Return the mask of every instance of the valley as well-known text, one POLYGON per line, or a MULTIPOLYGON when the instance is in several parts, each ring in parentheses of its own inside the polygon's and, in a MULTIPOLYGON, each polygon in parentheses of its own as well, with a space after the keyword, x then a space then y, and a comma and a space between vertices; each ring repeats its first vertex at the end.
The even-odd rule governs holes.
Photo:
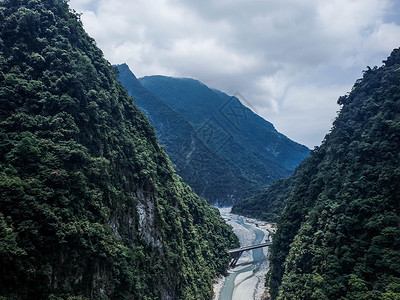
MULTIPOLYGON (((214 300, 244 300, 261 299, 265 291, 265 275, 268 270, 269 263, 268 260, 268 247, 266 247, 244 252, 238 261, 237 265, 228 271, 228 276, 224 277, 220 277, 214 287, 214 300)), ((232 226, 234 233, 238 236, 241 247, 260 244, 271 239, 271 234, 274 230, 273 226, 264 221, 248 218, 231 213, 231 207, 224 207, 219 210, 226 223, 232 226)))
MULTIPOLYGON (((112 65, 85 30, 79 13, 69 6, 68 0, 0 0, 0 183, 0 300, 112 300, 209 300, 215 295, 214 300, 399 300, 400 293, 400 48, 394 49, 380 67, 367 67, 349 92, 338 98, 339 112, 321 145, 311 150, 278 131, 274 125, 256 113, 237 93, 232 96, 192 78, 153 75, 137 78, 126 64, 112 65), (228 269, 231 256, 245 251, 236 262, 228 269)), ((276 102, 267 96, 273 82, 262 80, 266 87, 266 97, 255 101, 276 102)), ((298 114, 299 106, 290 109, 298 114)))

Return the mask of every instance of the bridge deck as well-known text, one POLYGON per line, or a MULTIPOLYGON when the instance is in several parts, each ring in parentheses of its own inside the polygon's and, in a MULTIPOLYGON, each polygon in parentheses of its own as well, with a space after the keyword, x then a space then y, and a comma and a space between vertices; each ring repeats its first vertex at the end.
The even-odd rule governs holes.
POLYGON ((269 241, 261 244, 244 247, 228 250, 228 251, 232 258, 232 260, 229 266, 230 268, 234 268, 236 265, 243 252, 246 251, 264 247, 269 246, 273 243, 269 241))
POLYGON ((273 243, 269 241, 261 244, 249 246, 237 248, 229 250, 228 249, 228 253, 232 255, 233 254, 249 250, 251 250, 264 247, 269 246, 273 243))

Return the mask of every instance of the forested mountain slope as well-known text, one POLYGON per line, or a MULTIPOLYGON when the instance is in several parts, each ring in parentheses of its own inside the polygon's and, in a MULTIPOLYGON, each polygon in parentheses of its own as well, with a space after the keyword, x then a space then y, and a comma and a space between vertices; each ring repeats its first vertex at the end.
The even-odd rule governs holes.
POLYGON ((298 167, 290 177, 281 179, 278 180, 262 192, 245 199, 233 205, 231 211, 233 213, 273 223, 276 222, 280 214, 283 210, 285 206, 285 201, 290 195, 292 191, 294 183, 296 182, 296 174, 298 174, 300 166, 298 167))
POLYGON ((362 79, 358 80, 350 93, 339 98, 338 102, 342 108, 331 130, 320 147, 313 151, 300 168, 278 223, 278 228, 272 248, 271 265, 269 276, 269 286, 273 299, 386 299, 400 299, 400 112, 400 49, 395 49, 382 67, 365 70, 362 79))
POLYGON ((152 126, 156 129, 156 133, 161 145, 165 145, 165 149, 176 168, 176 172, 201 196, 205 197, 212 203, 227 204, 231 204, 233 200, 243 199, 257 192, 259 187, 250 180, 244 177, 240 169, 226 160, 218 153, 211 151, 205 144, 203 139, 198 134, 192 125, 182 116, 171 108, 167 104, 145 88, 141 84, 126 64, 117 65, 118 71, 118 78, 131 96, 135 97, 135 102, 142 111, 147 115, 152 126))
MULTIPOLYGON (((252 191, 261 190, 280 178, 289 176, 293 170, 308 154, 309 150, 305 147, 292 141, 275 130, 273 125, 254 113, 237 99, 219 91, 211 89, 197 80, 186 78, 174 78, 162 76, 149 76, 138 79, 144 86, 189 123, 194 129, 197 138, 212 155, 222 158, 243 183, 236 190, 232 190, 231 195, 237 194, 237 190, 252 191), (242 177, 248 180, 243 181, 242 177)), ((190 142, 182 138, 179 146, 183 147, 190 142)), ((150 118, 155 121, 155 128, 157 123, 152 111, 148 110, 150 118)), ((166 140, 167 149, 171 145, 170 141, 166 140)), ((230 183, 221 181, 222 186, 230 183)), ((178 166, 179 170, 186 167, 178 166)), ((203 179, 210 180, 211 176, 203 179)))
POLYGON ((66 0, 0 0, 0 278, 0 298, 18 299, 209 299, 212 294, 211 280, 223 270, 229 260, 226 250, 237 243, 237 239, 219 215, 218 211, 196 195, 174 172, 168 157, 158 144, 154 130, 118 81, 114 70, 89 36, 84 31, 78 15, 70 12, 66 0))

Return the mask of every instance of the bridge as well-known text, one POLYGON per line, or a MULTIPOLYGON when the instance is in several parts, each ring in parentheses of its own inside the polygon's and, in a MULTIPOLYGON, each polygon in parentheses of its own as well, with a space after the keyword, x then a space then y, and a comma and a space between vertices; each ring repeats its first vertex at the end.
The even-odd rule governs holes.
POLYGON ((230 268, 234 268, 243 252, 246 251, 264 247, 269 246, 273 243, 270 241, 267 242, 255 245, 237 248, 229 250, 228 253, 231 255, 232 259, 232 260, 229 266, 230 268))

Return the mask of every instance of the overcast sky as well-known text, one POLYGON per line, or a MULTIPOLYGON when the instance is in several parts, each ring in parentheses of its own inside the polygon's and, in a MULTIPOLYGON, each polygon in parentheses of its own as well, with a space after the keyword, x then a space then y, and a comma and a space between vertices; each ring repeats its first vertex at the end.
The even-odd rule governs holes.
POLYGON ((311 148, 318 145, 329 130, 339 108, 336 102, 338 97, 348 92, 367 66, 381 65, 393 48, 400 47, 400 1, 394 0, 186 0, 70 0, 70 6, 82 15, 83 26, 94 39, 112 64, 127 63, 137 77, 158 74, 179 77, 190 77, 198 79, 210 87, 219 89, 231 95, 239 92, 257 113, 274 124, 277 129, 290 138, 311 148))

